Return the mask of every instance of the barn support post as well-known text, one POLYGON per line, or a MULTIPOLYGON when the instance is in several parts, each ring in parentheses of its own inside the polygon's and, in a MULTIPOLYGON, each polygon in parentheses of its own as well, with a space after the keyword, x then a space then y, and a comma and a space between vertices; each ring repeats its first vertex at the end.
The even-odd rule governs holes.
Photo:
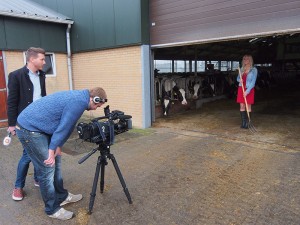
MULTIPOLYGON (((154 50, 150 49, 150 53, 149 51, 150 57, 150 79, 151 95, 151 125, 153 121, 154 123, 155 121, 155 116, 156 118, 155 111, 156 104, 155 91, 155 85, 154 81, 155 77, 154 72, 154 57, 155 53, 154 50)), ((159 97, 161 94, 161 89, 159 89, 159 97)), ((160 83, 159 86, 161 87, 160 83)))
MULTIPOLYGON (((151 100, 155 98, 151 95, 153 95, 153 90, 151 93, 151 88, 153 85, 151 85, 151 75, 150 68, 151 70, 150 61, 150 46, 148 45, 142 45, 141 48, 141 59, 142 86, 142 128, 147 128, 151 126, 151 100)), ((153 84, 153 80, 152 83, 153 84)))

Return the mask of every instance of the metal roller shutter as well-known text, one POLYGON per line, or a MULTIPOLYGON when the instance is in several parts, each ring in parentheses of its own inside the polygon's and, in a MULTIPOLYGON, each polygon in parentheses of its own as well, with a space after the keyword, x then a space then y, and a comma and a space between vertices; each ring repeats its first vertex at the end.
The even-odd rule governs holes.
POLYGON ((263 36, 275 34, 294 33, 300 32, 300 1, 298 0, 238 0, 202 0, 198 1, 194 0, 157 0, 155 1, 150 1, 151 43, 152 47, 162 47, 191 44, 196 43, 204 43, 216 41, 231 40, 257 36, 263 36))

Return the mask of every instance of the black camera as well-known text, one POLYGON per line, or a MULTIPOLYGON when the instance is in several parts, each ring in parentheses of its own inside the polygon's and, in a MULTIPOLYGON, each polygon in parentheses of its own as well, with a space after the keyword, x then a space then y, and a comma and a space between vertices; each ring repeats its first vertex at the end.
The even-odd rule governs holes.
POLYGON ((105 143, 103 144, 112 145, 114 142, 114 136, 127 131, 132 128, 132 122, 131 120, 132 116, 123 114, 124 112, 117 110, 110 112, 108 105, 104 109, 105 116, 96 118, 89 123, 80 122, 77 126, 77 131, 79 135, 79 138, 85 141, 98 144, 105 143))

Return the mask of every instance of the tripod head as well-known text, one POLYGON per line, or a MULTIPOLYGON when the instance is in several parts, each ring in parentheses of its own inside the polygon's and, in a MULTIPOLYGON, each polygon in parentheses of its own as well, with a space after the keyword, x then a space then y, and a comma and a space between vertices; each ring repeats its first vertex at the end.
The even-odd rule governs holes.
POLYGON ((110 154, 110 146, 109 144, 101 143, 100 143, 97 148, 91 150, 88 154, 81 158, 78 162, 78 164, 81 164, 97 151, 100 151, 100 155, 103 156, 110 158, 109 156, 110 154))

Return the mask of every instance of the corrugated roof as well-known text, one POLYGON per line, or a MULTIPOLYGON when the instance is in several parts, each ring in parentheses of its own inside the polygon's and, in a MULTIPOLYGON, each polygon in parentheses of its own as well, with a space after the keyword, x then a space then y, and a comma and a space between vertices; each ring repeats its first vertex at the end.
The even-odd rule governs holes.
POLYGON ((66 16, 65 16, 46 7, 40 5, 34 2, 27 0, 0 0, 0 15, 7 16, 22 18, 44 21, 58 23, 71 24, 75 23, 71 19, 66 16))

